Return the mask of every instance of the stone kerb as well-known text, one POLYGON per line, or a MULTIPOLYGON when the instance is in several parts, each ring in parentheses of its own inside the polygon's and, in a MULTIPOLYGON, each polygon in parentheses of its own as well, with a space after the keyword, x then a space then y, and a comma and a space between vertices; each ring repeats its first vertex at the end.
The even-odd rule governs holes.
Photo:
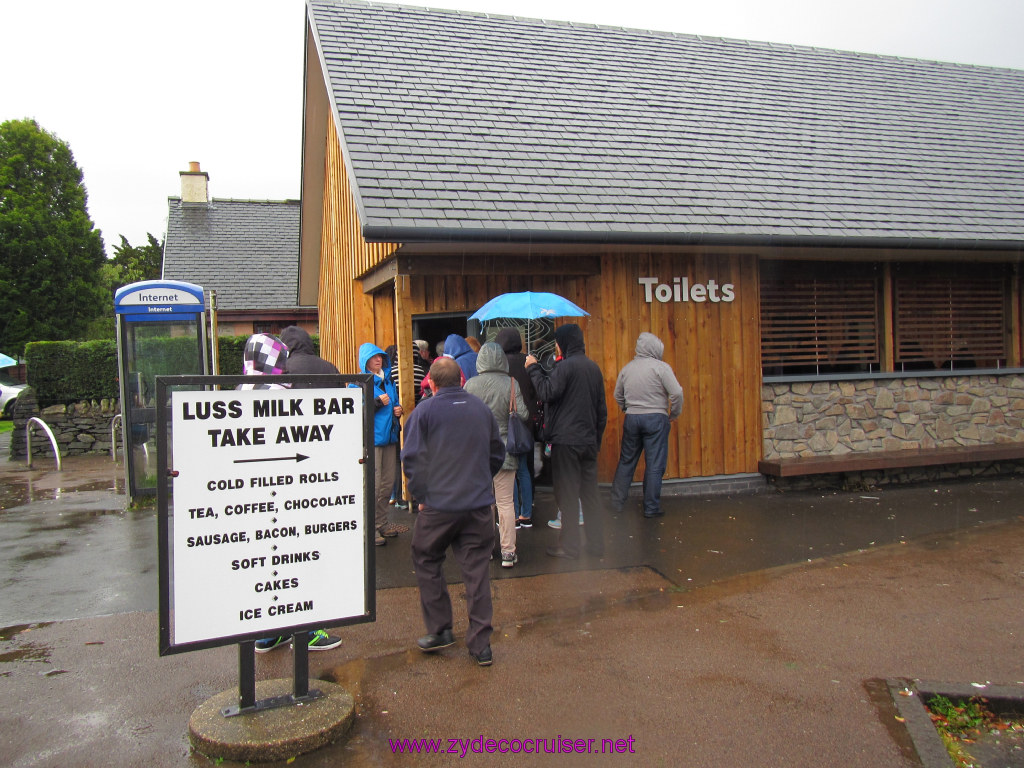
MULTIPOLYGON (((120 413, 119 401, 105 399, 100 401, 80 402, 67 405, 55 405, 40 410, 34 391, 29 387, 19 397, 13 412, 13 428, 9 458, 22 460, 26 458, 26 425, 29 418, 36 417, 44 421, 55 435, 62 457, 93 453, 109 453, 111 449, 110 421, 120 413)), ((37 456, 49 456, 53 453, 49 440, 38 430, 33 435, 32 444, 33 454, 37 456)))
POLYGON ((762 385, 762 408, 764 453, 765 459, 835 455, 855 452, 982 445, 1024 441, 1024 376, 1011 374, 997 375, 812 382, 770 383, 762 385))

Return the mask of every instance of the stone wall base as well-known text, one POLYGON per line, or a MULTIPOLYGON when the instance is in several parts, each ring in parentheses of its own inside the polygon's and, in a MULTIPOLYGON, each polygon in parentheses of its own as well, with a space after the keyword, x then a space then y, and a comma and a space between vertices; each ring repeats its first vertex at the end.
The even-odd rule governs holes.
MULTIPOLYGON (((118 400, 106 400, 53 406, 40 410, 34 391, 29 387, 19 396, 13 411, 13 428, 10 446, 10 459, 15 460, 26 460, 26 426, 30 418, 35 417, 45 422, 54 434, 62 457, 94 453, 111 453, 111 420, 121 412, 118 400)), ((33 429, 32 440, 32 451, 34 456, 52 456, 52 450, 49 440, 41 429, 33 429)), ((120 439, 119 430, 115 436, 120 439)))

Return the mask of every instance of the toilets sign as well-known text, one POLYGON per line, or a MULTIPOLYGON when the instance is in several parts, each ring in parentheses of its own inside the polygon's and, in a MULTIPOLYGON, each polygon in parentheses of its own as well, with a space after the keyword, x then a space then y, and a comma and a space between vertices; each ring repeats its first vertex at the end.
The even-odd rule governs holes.
POLYGON ((664 282, 659 277, 639 277, 638 281, 642 288, 645 302, 649 304, 654 302, 665 303, 673 302, 714 303, 729 303, 735 300, 734 284, 728 283, 719 283, 711 278, 705 283, 696 282, 691 283, 688 277, 676 277, 664 282))
MULTIPOLYGON (((367 534, 367 425, 364 388, 337 387, 320 389, 204 390, 172 390, 169 399, 171 431, 168 468, 167 585, 162 561, 161 593, 169 605, 165 652, 208 646, 372 619, 372 542, 367 534)), ((202 377, 208 379, 246 380, 239 377, 202 377)), ((160 377, 162 382, 186 377, 160 377)))

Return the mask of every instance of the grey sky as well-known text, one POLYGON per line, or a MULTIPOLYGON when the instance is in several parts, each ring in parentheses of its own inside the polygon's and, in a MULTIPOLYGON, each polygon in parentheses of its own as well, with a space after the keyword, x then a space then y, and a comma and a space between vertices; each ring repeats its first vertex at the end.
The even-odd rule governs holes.
MULTIPOLYGON (((164 237, 168 196, 180 194, 179 173, 194 159, 210 174, 210 191, 214 196, 250 199, 287 199, 299 195, 305 0, 180 0, 156 5, 131 0, 54 0, 4 4, 4 75, 0 80, 0 121, 30 117, 69 143, 85 176, 91 217, 102 231, 109 253, 123 233, 132 244, 143 244, 147 232, 164 237)), ((733 0, 633 0, 627 3, 568 0, 427 0, 405 4, 814 46, 1023 70, 1024 1, 1018 0, 733 0)))

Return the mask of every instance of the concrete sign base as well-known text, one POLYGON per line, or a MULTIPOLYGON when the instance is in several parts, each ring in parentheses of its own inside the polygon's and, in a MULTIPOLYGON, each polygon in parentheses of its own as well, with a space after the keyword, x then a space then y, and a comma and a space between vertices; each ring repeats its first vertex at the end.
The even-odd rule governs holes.
MULTIPOLYGON (((354 720, 354 698, 339 685, 320 680, 310 681, 325 695, 308 703, 272 709, 231 717, 223 717, 221 710, 238 702, 239 689, 235 688, 219 693, 194 710, 189 723, 189 741, 195 749, 210 758, 242 762, 274 762, 312 751, 337 741, 348 733, 354 720)), ((257 699, 285 696, 292 692, 294 681, 290 679, 275 679, 256 682, 257 699)))

